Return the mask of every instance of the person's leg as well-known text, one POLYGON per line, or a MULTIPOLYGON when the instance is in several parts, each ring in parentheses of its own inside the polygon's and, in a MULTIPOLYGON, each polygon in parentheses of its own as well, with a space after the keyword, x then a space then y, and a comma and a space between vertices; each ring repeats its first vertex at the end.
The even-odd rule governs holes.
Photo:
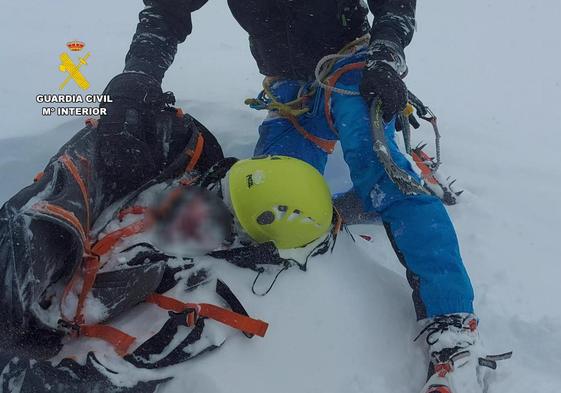
MULTIPOLYGON (((259 128, 259 138, 254 151, 254 156, 271 155, 279 155, 288 156, 302 160, 313 166, 322 174, 325 168, 327 160, 327 153, 325 152, 308 139, 304 138, 288 119, 282 117, 275 112, 270 112, 259 128)), ((274 84, 272 87, 273 92, 278 100, 282 102, 289 102, 296 98, 300 85, 297 81, 282 81, 274 84)), ((317 134, 315 117, 308 117, 304 115, 298 119, 301 125, 309 132, 313 134, 317 134)))
MULTIPOLYGON (((363 202, 366 209, 380 214, 389 237, 398 257, 407 270, 407 276, 413 291, 413 297, 418 319, 444 314, 464 312, 473 312, 473 292, 470 281, 462 261, 454 228, 442 203, 438 198, 430 195, 418 195, 408 196, 402 193, 388 176, 373 150, 369 113, 366 102, 359 96, 333 94, 332 109, 335 124, 338 131, 346 162, 349 166, 354 187, 363 202)), ((409 162, 399 150, 394 140, 395 126, 393 121, 386 126, 386 138, 393 158, 396 164, 418 179, 409 162)), ((340 87, 356 90, 356 85, 346 85, 340 87)))

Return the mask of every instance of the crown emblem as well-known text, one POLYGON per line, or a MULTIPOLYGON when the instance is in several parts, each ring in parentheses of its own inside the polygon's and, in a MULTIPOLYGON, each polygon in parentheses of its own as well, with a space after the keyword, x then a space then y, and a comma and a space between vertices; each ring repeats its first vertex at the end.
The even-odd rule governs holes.
POLYGON ((85 44, 86 43, 76 40, 72 40, 74 41, 67 42, 66 46, 70 49, 70 50, 75 52, 80 51, 84 48, 85 44))

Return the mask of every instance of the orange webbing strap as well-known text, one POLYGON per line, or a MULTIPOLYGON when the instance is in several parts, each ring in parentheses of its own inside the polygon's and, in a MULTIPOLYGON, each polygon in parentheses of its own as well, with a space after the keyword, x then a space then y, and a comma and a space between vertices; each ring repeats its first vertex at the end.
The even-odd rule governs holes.
POLYGON ((127 334, 119 329, 106 325, 81 325, 79 328, 79 335, 92 338, 102 339, 112 345, 117 353, 121 356, 125 356, 127 354, 130 347, 134 342, 136 338, 127 334))
POLYGON ((249 317, 215 305, 204 303, 198 304, 200 308, 199 315, 203 317, 209 318, 217 321, 246 333, 264 337, 268 328, 268 323, 255 319, 249 317))
POLYGON ((45 201, 41 201, 33 205, 33 209, 37 211, 60 219, 66 222, 76 229, 80 236, 84 245, 84 253, 89 254, 90 250, 90 246, 89 239, 82 225, 77 217, 71 212, 59 206, 49 203, 45 201))
POLYGON ((152 224, 152 220, 146 217, 127 226, 110 233, 98 241, 92 248, 92 252, 96 255, 103 255, 110 251, 121 239, 135 235, 143 232, 147 230, 152 224))
POLYGON ((60 155, 59 159, 70 173, 78 185, 81 191, 86 211, 86 228, 84 228, 89 230, 90 220, 90 214, 89 193, 86 185, 80 174, 79 170, 74 163, 69 155, 65 154, 61 156, 60 155))
POLYGON ((188 326, 192 326, 196 321, 198 317, 209 318, 246 333, 264 337, 268 328, 268 324, 263 321, 255 319, 249 317, 218 306, 205 303, 185 303, 173 298, 158 294, 153 294, 146 298, 146 302, 155 304, 164 309, 180 313, 192 308, 195 312, 194 318, 188 318, 186 322, 188 326))
POLYGON ((192 171, 195 167, 199 160, 203 151, 204 143, 204 139, 203 135, 199 132, 197 138, 196 144, 194 150, 189 149, 185 152, 190 158, 190 159, 185 170, 187 172, 192 171))
POLYGON ((301 125, 298 121, 296 117, 290 114, 282 113, 281 115, 289 120, 292 124, 295 129, 306 139, 307 139, 324 151, 329 154, 333 153, 337 142, 336 140, 329 140, 318 137, 310 133, 305 129, 301 125))
POLYGON ((354 63, 348 64, 342 67, 335 72, 327 79, 326 83, 329 88, 325 89, 325 100, 324 104, 325 116, 329 126, 334 133, 339 134, 334 124, 331 112, 331 97, 333 92, 333 88, 336 84, 342 75, 350 71, 361 69, 363 69, 365 65, 365 62, 354 63))
POLYGON ((83 278, 82 287, 78 299, 74 321, 76 324, 81 325, 85 323, 83 314, 83 310, 87 296, 90 292, 94 284, 96 276, 99 270, 100 266, 100 261, 98 255, 89 255, 83 257, 82 268, 83 274, 83 278))
POLYGON ((174 298, 169 297, 159 294, 154 293, 148 296, 145 300, 145 302, 154 304, 166 310, 172 311, 178 313, 183 312, 187 308, 189 308, 189 305, 174 298))

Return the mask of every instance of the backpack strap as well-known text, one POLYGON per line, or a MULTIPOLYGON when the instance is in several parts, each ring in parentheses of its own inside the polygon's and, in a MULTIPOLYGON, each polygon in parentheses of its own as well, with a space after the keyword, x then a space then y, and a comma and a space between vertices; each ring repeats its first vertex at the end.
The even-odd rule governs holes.
POLYGON ((266 243, 257 244, 210 252, 208 255, 214 258, 225 260, 240 268, 248 268, 257 272, 261 270, 259 266, 262 265, 282 265, 285 260, 279 256, 279 251, 273 242, 264 242, 266 243))
POLYGON ((190 348, 202 338, 206 319, 212 319, 242 331, 249 339, 255 334, 263 337, 266 333, 268 326, 266 322, 249 317, 244 307, 231 290, 223 281, 217 279, 216 293, 223 298, 232 310, 205 303, 186 303, 170 297, 158 294, 154 294, 148 297, 147 301, 169 311, 169 318, 163 326, 160 331, 141 344, 134 352, 123 358, 137 367, 151 369, 170 366, 187 360, 205 351, 215 349, 218 345, 210 344, 202 352, 196 348, 190 348), (175 338, 180 326, 191 327, 189 334, 169 352, 169 346, 171 342, 175 338))
POLYGON ((204 139, 203 134, 197 131, 196 134, 194 131, 190 142, 186 149, 185 153, 189 157, 185 172, 189 172, 194 170, 196 165, 200 159, 203 151, 204 145, 204 139), (192 142, 194 139, 194 146, 192 146, 192 142))
POLYGON ((188 327, 194 327, 198 319, 202 318, 206 318, 214 320, 248 334, 264 337, 268 328, 268 324, 263 321, 251 318, 246 315, 242 314, 214 305, 206 303, 185 303, 173 298, 158 294, 152 294, 145 301, 154 304, 166 310, 185 316, 185 325, 188 327))
POLYGON ((118 329, 108 325, 97 324, 95 325, 83 325, 79 327, 79 335, 81 336, 101 339, 112 345, 119 356, 126 356, 131 345, 135 342, 136 338, 118 329))

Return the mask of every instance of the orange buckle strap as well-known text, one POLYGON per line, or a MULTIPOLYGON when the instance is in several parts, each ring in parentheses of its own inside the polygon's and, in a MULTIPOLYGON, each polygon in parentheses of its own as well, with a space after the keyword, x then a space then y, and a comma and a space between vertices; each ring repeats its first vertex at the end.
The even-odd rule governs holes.
POLYGON ((212 319, 219 322, 248 334, 259 335, 257 336, 264 337, 268 328, 268 323, 263 321, 251 318, 221 307, 204 303, 197 304, 193 303, 185 303, 173 298, 158 294, 153 294, 147 297, 146 302, 154 304, 164 309, 179 313, 190 309, 194 312, 189 312, 186 317, 186 322, 187 326, 193 326, 199 317, 212 319))
POLYGON ((199 314, 200 316, 212 319, 239 330, 245 333, 252 334, 262 337, 264 337, 268 328, 268 323, 260 320, 254 319, 227 309, 210 304, 204 303, 199 304, 200 309, 199 314))
POLYGON ((60 320, 59 323, 59 327, 63 329, 72 337, 76 338, 81 336, 100 339, 110 344, 121 357, 127 355, 130 347, 137 339, 118 329, 111 326, 98 324, 86 325, 81 325, 71 322, 60 320))

